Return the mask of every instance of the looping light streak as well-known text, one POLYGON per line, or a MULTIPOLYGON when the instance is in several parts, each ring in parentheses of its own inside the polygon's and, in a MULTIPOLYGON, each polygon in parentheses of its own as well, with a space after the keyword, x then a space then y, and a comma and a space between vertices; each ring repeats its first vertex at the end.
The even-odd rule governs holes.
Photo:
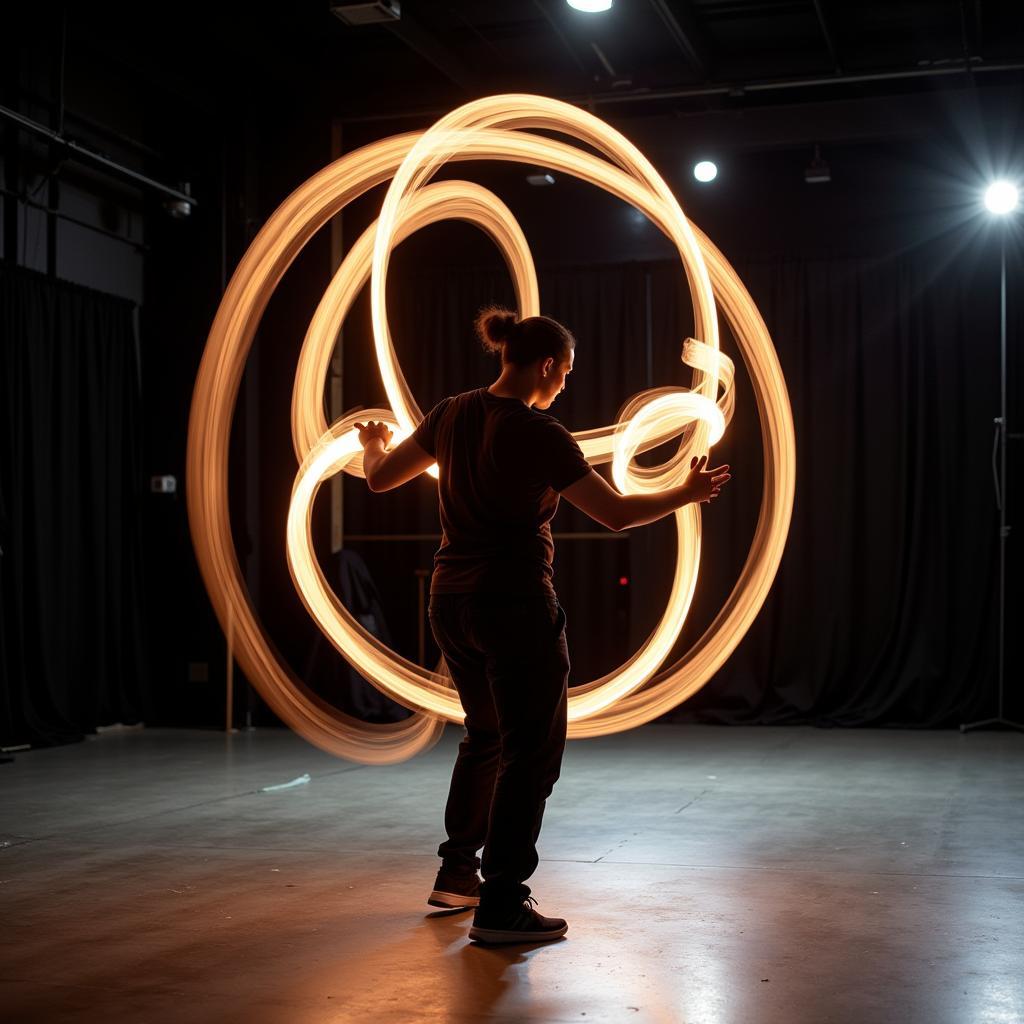
POLYGON ((759 610, 774 578, 788 531, 795 485, 795 440, 786 386, 767 329, 739 278, 711 242, 687 220, 670 190, 644 156, 618 132, 589 113, 543 96, 505 95, 478 100, 452 111, 424 133, 388 138, 342 157, 309 179, 285 200, 255 238, 232 277, 215 318, 198 374, 190 419, 187 475, 190 524, 199 565, 219 620, 235 637, 237 662, 276 714, 311 743, 338 755, 366 763, 395 763, 434 744, 446 721, 462 722, 463 711, 449 678, 398 656, 355 621, 328 585, 313 550, 309 517, 320 486, 339 471, 364 476, 355 420, 382 419, 402 441, 423 417, 396 359, 387 319, 385 284, 391 250, 426 224, 454 217, 476 225, 494 240, 511 273, 521 317, 541 312, 536 273, 525 237, 508 208, 488 190, 467 181, 429 181, 441 165, 450 160, 498 159, 543 166, 594 184, 640 209, 677 246, 693 306, 696 338, 684 341, 681 358, 693 371, 691 388, 656 387, 626 400, 614 423, 574 434, 591 465, 611 462, 612 480, 623 494, 662 490, 685 481, 691 456, 703 454, 722 437, 734 413, 734 363, 719 349, 716 301, 724 313, 750 374, 761 423, 765 483, 755 535, 740 577, 714 622, 682 658, 665 667, 692 600, 700 558, 700 514, 693 504, 676 511, 677 563, 664 611, 650 637, 629 660, 605 676, 569 689, 569 736, 576 738, 619 731, 650 721, 697 691, 730 656, 759 610), (361 193, 390 179, 379 217, 350 248, 313 315, 299 356, 292 396, 292 436, 299 465, 287 519, 286 547, 290 571, 301 598, 325 635, 365 679, 417 714, 400 723, 373 726, 343 714, 312 693, 280 658, 264 633, 243 582, 232 541, 227 500, 227 443, 241 375, 261 314, 283 273, 316 230, 361 193), (322 408, 329 362, 342 324, 358 293, 369 281, 374 346, 390 408, 354 410, 328 425, 322 408), (639 467, 633 456, 678 437, 675 454, 656 467, 639 467), (557 130, 601 154, 531 132, 527 129, 557 130))

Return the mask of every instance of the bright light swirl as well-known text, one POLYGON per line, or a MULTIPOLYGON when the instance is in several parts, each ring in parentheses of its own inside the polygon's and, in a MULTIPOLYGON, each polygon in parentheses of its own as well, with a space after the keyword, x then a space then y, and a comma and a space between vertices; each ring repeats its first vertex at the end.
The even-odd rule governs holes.
POLYGON ((453 111, 424 133, 392 137, 347 155, 312 177, 283 202, 252 243, 232 278, 213 324, 198 375, 190 422, 187 476, 190 523, 200 567, 221 625, 233 633, 239 665, 277 715, 312 743, 338 755, 368 763, 394 763, 435 743, 445 721, 462 721, 462 709, 448 677, 403 660, 360 626, 331 591, 315 558, 310 530, 312 504, 321 483, 340 471, 362 475, 361 451, 352 424, 367 417, 387 421, 401 441, 423 417, 397 363, 387 321, 384 287, 391 249, 413 231, 443 218, 456 217, 479 226, 496 242, 510 270, 521 316, 536 314, 540 307, 532 256, 509 210, 487 190, 467 182, 429 179, 448 160, 498 159, 545 167, 589 181, 640 209, 677 247, 689 287, 698 339, 686 340, 681 359, 694 370, 691 388, 657 387, 625 401, 615 423, 575 433, 590 463, 612 462, 612 479, 623 493, 659 490, 685 481, 691 455, 705 453, 722 435, 732 417, 734 366, 719 349, 716 298, 725 314, 751 377, 761 422, 765 483, 757 529, 741 576, 712 626, 680 660, 665 668, 694 594, 700 553, 700 515, 693 504, 675 512, 678 541, 676 567, 664 613, 650 637, 622 667, 569 691, 569 735, 579 737, 618 731, 652 720, 703 686, 734 650, 767 596, 786 540, 794 492, 795 446, 788 394, 767 330, 741 282, 715 247, 690 225, 660 175, 624 137, 589 113, 542 96, 508 95, 477 100, 453 111), (299 358, 292 398, 292 437, 300 464, 286 526, 287 556, 296 587, 322 631, 353 666, 382 691, 418 713, 400 724, 372 725, 343 714, 314 695, 278 657, 263 631, 248 597, 233 548, 227 504, 227 453, 231 420, 244 364, 260 317, 280 277, 314 232, 357 196, 391 178, 379 217, 348 252, 313 316, 299 358), (376 354, 391 409, 358 409, 328 426, 322 409, 328 363, 346 313, 369 277, 376 354), (656 467, 638 467, 632 456, 679 436, 676 453, 656 467), (558 131, 602 153, 527 132, 532 128, 558 131))

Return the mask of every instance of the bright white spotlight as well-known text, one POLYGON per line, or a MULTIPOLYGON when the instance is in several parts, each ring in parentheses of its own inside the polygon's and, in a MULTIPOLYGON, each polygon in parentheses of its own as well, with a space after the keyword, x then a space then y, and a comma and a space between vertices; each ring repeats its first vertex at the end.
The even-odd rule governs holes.
POLYGON ((716 177, 718 172, 718 168, 714 162, 705 160, 699 162, 694 166, 693 171, 694 177, 699 181, 705 183, 713 181, 716 177))
POLYGON ((1016 186, 1004 179, 993 183, 986 189, 984 199, 987 209, 993 213, 1001 215, 1006 214, 1014 210, 1018 204, 1018 190, 1016 186))
POLYGON ((567 0, 568 6, 576 10, 587 13, 599 13, 611 9, 614 0, 567 0))

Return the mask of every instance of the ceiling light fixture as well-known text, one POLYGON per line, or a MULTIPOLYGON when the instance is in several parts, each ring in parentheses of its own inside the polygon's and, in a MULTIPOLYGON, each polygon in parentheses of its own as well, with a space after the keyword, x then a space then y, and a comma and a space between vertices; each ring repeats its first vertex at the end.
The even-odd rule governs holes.
POLYGON ((610 10, 613 5, 613 0, 566 0, 568 6, 578 11, 591 14, 604 12, 610 10))
POLYGON ((805 170, 805 181, 808 183, 825 183, 830 182, 831 178, 829 165, 821 156, 819 144, 815 144, 814 151, 814 155, 810 164, 805 170))
POLYGON ((715 162, 704 160, 697 163, 693 169, 693 174, 696 180, 703 183, 708 183, 712 181, 717 177, 718 169, 715 162))
POLYGON ((331 13, 344 23, 351 26, 359 26, 400 21, 401 15, 400 0, 372 0, 365 2, 358 0, 340 0, 330 5, 331 13))

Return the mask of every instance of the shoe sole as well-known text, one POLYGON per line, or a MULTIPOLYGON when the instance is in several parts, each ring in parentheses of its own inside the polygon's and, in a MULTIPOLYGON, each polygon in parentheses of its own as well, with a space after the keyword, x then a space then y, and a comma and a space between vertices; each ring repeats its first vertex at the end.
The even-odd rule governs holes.
POLYGON ((428 905, 450 909, 478 907, 480 900, 479 896, 468 896, 437 890, 433 890, 427 901, 428 905))
POLYGON ((471 940, 489 944, 506 944, 550 941, 564 936, 569 928, 567 924, 559 928, 542 931, 505 930, 482 928, 472 926, 468 934, 471 940))

